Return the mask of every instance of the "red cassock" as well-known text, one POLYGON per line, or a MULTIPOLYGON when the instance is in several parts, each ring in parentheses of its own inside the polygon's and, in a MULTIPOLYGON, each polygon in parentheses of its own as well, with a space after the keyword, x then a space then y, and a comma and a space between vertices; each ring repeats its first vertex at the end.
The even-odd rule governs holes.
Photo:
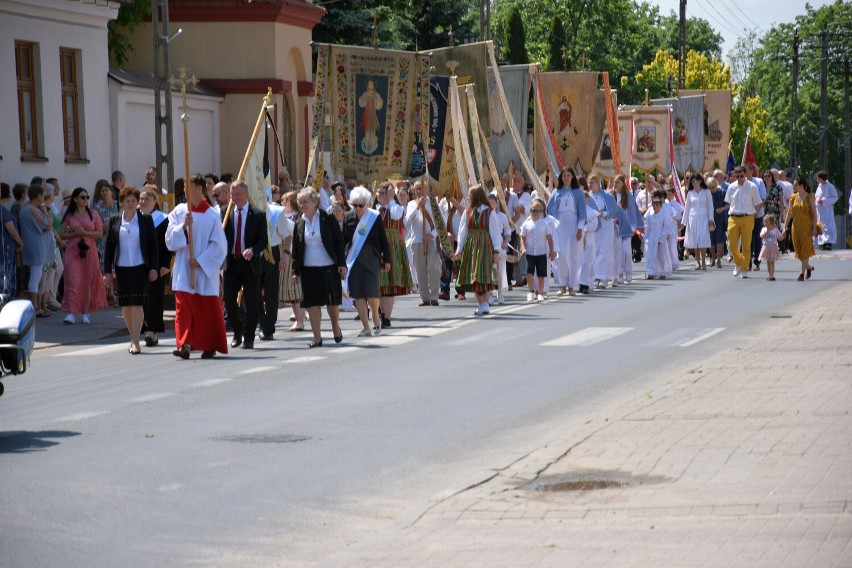
POLYGON ((222 304, 218 296, 208 296, 176 291, 175 332, 177 346, 190 345, 193 351, 216 351, 224 354, 228 353, 226 333, 222 311, 222 304))

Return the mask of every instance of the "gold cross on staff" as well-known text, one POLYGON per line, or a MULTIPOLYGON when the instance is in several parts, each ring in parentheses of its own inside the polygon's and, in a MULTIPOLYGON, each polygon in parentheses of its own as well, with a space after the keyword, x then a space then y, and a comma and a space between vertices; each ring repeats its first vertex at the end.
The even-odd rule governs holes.
POLYGON ((188 122, 189 120, 186 88, 188 84, 192 84, 194 86, 198 83, 198 79, 193 75, 189 77, 187 69, 184 65, 181 65, 180 69, 180 74, 178 78, 170 77, 169 82, 172 87, 179 85, 182 99, 182 105, 178 108, 182 111, 181 120, 183 122, 188 122))
POLYGON ((585 71, 585 66, 588 59, 584 52, 579 56, 578 61, 580 62, 582 71, 585 71))

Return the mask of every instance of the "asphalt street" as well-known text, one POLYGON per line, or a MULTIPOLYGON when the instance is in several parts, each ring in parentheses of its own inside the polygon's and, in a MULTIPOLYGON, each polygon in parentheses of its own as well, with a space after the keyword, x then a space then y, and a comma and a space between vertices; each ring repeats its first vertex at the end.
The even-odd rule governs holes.
POLYGON ((255 351, 236 350, 214 361, 182 361, 172 357, 173 339, 130 357, 124 335, 84 345, 66 345, 37 350, 29 373, 6 380, 7 393, 0 402, 0 566, 36 566, 310 566, 423 509, 424 503, 481 482, 520 458, 555 431, 605 402, 642 392, 643 381, 734 346, 772 319, 785 318, 785 308, 852 278, 852 262, 843 258, 816 259, 813 280, 797 283, 798 262, 787 257, 779 263, 778 281, 767 283, 765 270, 746 280, 732 278, 730 269, 680 270, 671 281, 643 281, 594 293, 591 297, 552 299, 543 304, 527 304, 518 289, 486 319, 473 317, 473 302, 448 302, 439 307, 418 308, 416 295, 399 299, 392 328, 376 338, 354 338, 361 325, 344 313, 344 342, 337 347, 324 320, 325 348, 307 349, 310 333, 286 333, 286 310, 274 342, 257 342, 255 351))

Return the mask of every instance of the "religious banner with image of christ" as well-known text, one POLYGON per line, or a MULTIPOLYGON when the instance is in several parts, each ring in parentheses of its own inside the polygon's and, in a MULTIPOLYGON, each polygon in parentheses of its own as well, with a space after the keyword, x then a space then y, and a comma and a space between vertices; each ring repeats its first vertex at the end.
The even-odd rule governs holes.
POLYGON ((331 169, 365 182, 385 178, 393 174, 408 175, 411 159, 416 108, 417 81, 423 81, 416 62, 417 57, 423 58, 418 67, 426 70, 426 85, 428 85, 428 58, 414 53, 370 48, 332 45, 329 66, 329 111, 331 130, 331 169))
MULTIPOLYGON (((548 116, 557 147, 562 153, 566 166, 579 167, 582 172, 589 172, 594 164, 596 152, 599 148, 606 120, 605 108, 605 96, 597 89, 598 72, 556 72, 539 73, 539 83, 541 87, 544 109, 548 116)), ((546 156, 537 150, 542 147, 539 135, 536 140, 535 169, 541 173, 547 166, 546 156)))

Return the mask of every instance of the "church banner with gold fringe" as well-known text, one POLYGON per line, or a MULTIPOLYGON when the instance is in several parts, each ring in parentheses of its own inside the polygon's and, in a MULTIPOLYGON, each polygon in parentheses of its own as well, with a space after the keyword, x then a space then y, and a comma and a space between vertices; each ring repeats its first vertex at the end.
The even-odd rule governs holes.
POLYGON ((621 111, 634 111, 635 149, 633 155, 633 166, 645 172, 656 170, 668 174, 670 132, 669 127, 669 111, 668 106, 624 106, 621 111))
POLYGON ((673 111, 672 120, 675 169, 682 172, 700 172, 703 167, 705 159, 704 154, 705 145, 704 140, 703 120, 704 110, 704 95, 692 96, 685 96, 681 94, 678 98, 662 99, 655 99, 651 101, 652 105, 659 106, 671 105, 673 111))
POLYGON ((473 83, 480 124, 487 133, 490 127, 489 114, 489 100, 488 81, 486 73, 487 65, 487 42, 475 43, 431 50, 431 63, 434 75, 451 75, 450 63, 455 62, 455 73, 459 87, 463 87, 473 83))
MULTIPOLYGON (((596 151, 599 147, 606 118, 605 96, 597 89, 598 72, 557 72, 539 73, 539 83, 541 87, 544 109, 550 120, 552 133, 566 165, 577 167, 584 172, 590 171, 594 164, 596 151)), ((535 166, 537 171, 543 171, 547 165, 546 158, 538 149, 543 148, 540 137, 537 132, 535 166)))
POLYGON ((708 172, 714 169, 725 169, 730 139, 732 96, 730 90, 680 90, 681 96, 704 95, 704 114, 703 119, 704 141, 704 162, 703 169, 708 172))
POLYGON ((415 128, 417 81, 423 91, 428 89, 429 65, 428 56, 407 52, 370 48, 332 45, 329 62, 329 112, 331 128, 331 167, 336 171, 363 181, 383 178, 395 174, 406 176, 409 172, 413 136, 415 128))
MULTIPOLYGON (((500 98, 500 91, 494 87, 495 77, 493 70, 489 67, 488 72, 490 130, 483 130, 489 140, 489 147, 498 171, 502 172, 506 170, 510 162, 514 162, 515 167, 519 167, 521 163, 519 153, 516 148, 510 131, 500 98)), ((530 89, 529 65, 508 65, 500 68, 500 74, 508 108, 519 132, 526 132, 529 109, 528 105, 530 89)))
MULTIPOLYGON (((634 149, 634 134, 633 111, 618 111, 617 115, 619 152, 619 157, 621 164, 621 173, 629 177, 631 168, 632 156, 634 149)), ((617 174, 615 164, 615 154, 612 150, 612 138, 609 134, 609 127, 606 125, 600 149, 596 155, 596 161, 591 173, 597 174, 605 178, 612 178, 617 174)))

